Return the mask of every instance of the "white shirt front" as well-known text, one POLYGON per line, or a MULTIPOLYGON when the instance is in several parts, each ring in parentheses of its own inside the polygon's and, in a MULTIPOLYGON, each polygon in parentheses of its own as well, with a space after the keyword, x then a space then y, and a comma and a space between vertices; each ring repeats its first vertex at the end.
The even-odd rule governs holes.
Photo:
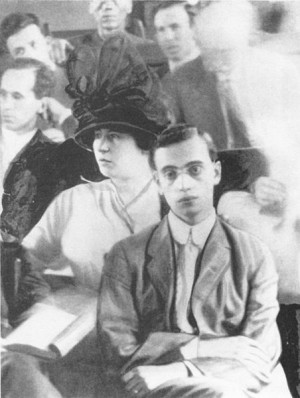
POLYGON ((195 277, 195 271, 197 258, 204 246, 215 222, 216 216, 213 208, 212 211, 205 220, 198 224, 193 226, 187 224, 176 216, 171 210, 168 216, 168 218, 171 233, 175 242, 175 249, 177 268, 176 301, 177 322, 180 329, 188 333, 193 333, 193 329, 188 320, 189 304, 195 277), (185 261, 181 266, 181 260, 179 257, 183 249, 185 261), (183 314, 180 312, 186 312, 183 314))

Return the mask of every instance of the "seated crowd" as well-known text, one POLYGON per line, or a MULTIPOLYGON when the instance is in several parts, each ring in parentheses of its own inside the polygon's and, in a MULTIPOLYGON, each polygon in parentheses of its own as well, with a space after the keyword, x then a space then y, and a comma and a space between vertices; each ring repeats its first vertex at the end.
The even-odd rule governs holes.
POLYGON ((127 32, 127 21, 132 11, 132 0, 90 0, 89 9, 97 26, 93 32, 65 40, 46 36, 36 15, 19 12, 7 15, 1 22, 0 33, 2 42, 0 87, 1 208, 1 331, 4 338, 30 315, 30 308, 62 287, 68 286, 93 292, 98 296, 97 315, 94 330, 63 358, 46 363, 31 356, 2 349, 2 395, 8 398, 22 398, 212 397, 299 398, 300 389, 300 156, 300 75, 295 65, 281 55, 264 50, 253 44, 253 34, 257 21, 256 10, 250 1, 198 1, 194 6, 184 1, 161 1, 152 11, 155 41, 127 32))

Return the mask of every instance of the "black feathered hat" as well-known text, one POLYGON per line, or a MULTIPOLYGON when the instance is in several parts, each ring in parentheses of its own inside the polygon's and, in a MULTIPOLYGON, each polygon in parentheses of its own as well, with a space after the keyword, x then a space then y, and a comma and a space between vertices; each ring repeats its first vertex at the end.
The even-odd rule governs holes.
POLYGON ((79 123, 75 136, 77 143, 87 149, 91 149, 95 131, 102 128, 107 128, 122 133, 143 136, 147 142, 154 141, 156 136, 168 125, 170 115, 163 101, 163 96, 159 81, 149 70, 134 45, 126 35, 120 33, 110 37, 104 42, 100 52, 87 45, 82 46, 71 54, 67 63, 67 68, 69 84, 66 90, 75 99, 72 110, 79 123))

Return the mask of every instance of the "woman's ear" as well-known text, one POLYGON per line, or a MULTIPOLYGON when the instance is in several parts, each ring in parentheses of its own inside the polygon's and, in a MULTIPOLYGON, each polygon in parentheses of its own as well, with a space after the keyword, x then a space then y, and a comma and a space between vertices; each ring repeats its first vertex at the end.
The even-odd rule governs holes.
POLYGON ((221 163, 220 161, 216 161, 214 164, 214 185, 220 184, 219 183, 221 179, 221 163))
POLYGON ((38 114, 43 118, 41 119, 47 120, 48 116, 47 111, 48 108, 46 98, 43 98, 39 99, 39 101, 40 103, 38 109, 38 114))

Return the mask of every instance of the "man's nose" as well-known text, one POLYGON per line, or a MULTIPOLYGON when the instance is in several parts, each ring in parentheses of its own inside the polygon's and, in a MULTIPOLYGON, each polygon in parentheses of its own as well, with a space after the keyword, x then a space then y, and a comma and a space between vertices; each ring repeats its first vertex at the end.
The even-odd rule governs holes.
POLYGON ((178 188, 182 191, 187 191, 191 189, 192 183, 192 178, 187 174, 183 172, 178 176, 176 183, 177 181, 178 188))
POLYGON ((112 0, 106 0, 105 2, 104 0, 103 8, 104 10, 108 10, 112 9, 114 5, 114 1, 112 0))
POLYGON ((174 40, 175 36, 175 34, 173 30, 171 29, 166 29, 164 33, 164 36, 165 40, 169 41, 174 40))
POLYGON ((14 105, 14 103, 13 99, 10 95, 6 95, 6 96, 1 98, 1 107, 4 111, 5 110, 13 109, 14 105))

